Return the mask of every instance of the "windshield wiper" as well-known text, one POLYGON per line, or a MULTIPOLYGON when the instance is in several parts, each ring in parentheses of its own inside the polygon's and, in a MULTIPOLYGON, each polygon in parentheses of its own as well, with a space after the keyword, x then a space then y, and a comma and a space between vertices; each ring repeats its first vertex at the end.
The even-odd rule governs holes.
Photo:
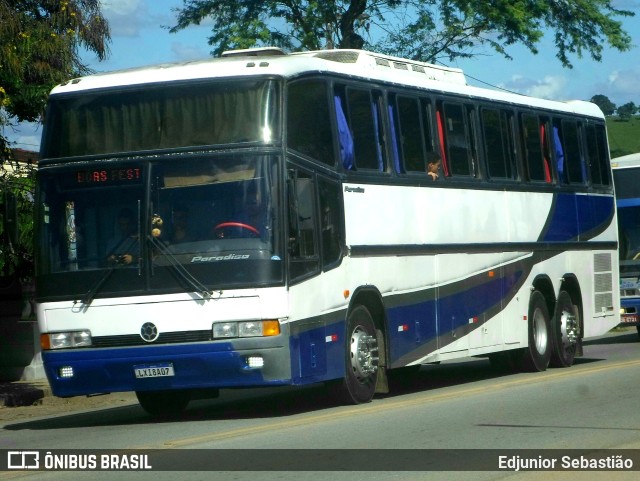
POLYGON ((88 307, 91 303, 95 296, 114 271, 118 268, 117 264, 108 269, 93 287, 87 291, 81 300, 84 305, 88 307))
MULTIPOLYGON (((99 291, 115 270, 123 266, 129 265, 123 261, 122 257, 116 257, 113 264, 102 276, 85 294, 80 301, 86 306, 89 306, 99 291)), ((129 237, 122 240, 119 244, 115 246, 107 256, 108 259, 112 257, 114 253, 122 248, 127 250, 135 244, 138 240, 137 238, 129 237), (130 241, 127 245, 123 245, 126 240, 130 241)))
POLYGON ((151 235, 147 235, 148 242, 170 261, 170 265, 174 268, 175 272, 200 295, 203 299, 207 299, 211 298, 213 291, 210 290, 190 273, 188 271, 163 243, 151 235))

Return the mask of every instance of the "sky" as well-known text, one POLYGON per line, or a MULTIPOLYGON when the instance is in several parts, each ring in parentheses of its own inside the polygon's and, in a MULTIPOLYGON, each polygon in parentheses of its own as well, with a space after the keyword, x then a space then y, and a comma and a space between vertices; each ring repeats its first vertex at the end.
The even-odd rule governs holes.
MULTIPOLYGON (((570 57, 574 69, 565 69, 557 58, 552 36, 547 34, 538 48, 539 52, 536 56, 521 46, 508 47, 507 51, 514 59, 509 60, 498 54, 489 52, 473 59, 460 60, 447 65, 464 69, 469 84, 486 87, 488 84, 523 94, 555 100, 588 99, 597 94, 606 95, 617 106, 631 101, 640 105, 640 0, 613 0, 614 6, 635 12, 635 17, 623 19, 624 27, 632 38, 633 48, 625 53, 606 47, 601 62, 594 61, 587 55, 582 58, 570 57)), ((103 12, 110 25, 112 40, 109 59, 100 63, 93 54, 86 53, 82 58, 88 66, 97 72, 103 72, 160 63, 186 61, 210 57, 211 48, 206 41, 211 34, 211 24, 204 22, 198 26, 191 26, 175 34, 170 33, 167 27, 175 25, 175 8, 183 5, 182 0, 102 0, 103 12)), ((38 151, 42 127, 36 124, 21 124, 17 128, 4 127, 4 135, 13 142, 12 147, 38 151)))

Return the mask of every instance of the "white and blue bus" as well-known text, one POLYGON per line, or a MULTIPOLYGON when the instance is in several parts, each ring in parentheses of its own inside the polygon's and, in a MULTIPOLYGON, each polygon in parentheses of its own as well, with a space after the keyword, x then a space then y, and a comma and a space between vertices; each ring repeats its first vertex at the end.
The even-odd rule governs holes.
POLYGON ((55 88, 50 95, 43 134, 37 198, 37 302, 44 366, 54 394, 61 397, 134 390, 143 408, 154 415, 178 412, 195 396, 215 395, 219 389, 324 383, 343 402, 363 403, 388 390, 388 377, 426 364, 470 356, 490 357, 491 362, 534 371, 572 364, 581 353, 582 339, 602 334, 619 323, 616 214, 604 116, 593 103, 560 103, 468 86, 463 71, 361 51, 334 50, 286 54, 274 48, 229 52, 216 59, 178 65, 165 65, 77 78, 55 88))
POLYGON ((640 336, 640 195, 640 152, 612 159, 612 165, 615 188, 619 231, 619 255, 620 283, 621 318, 621 326, 635 326, 640 336))

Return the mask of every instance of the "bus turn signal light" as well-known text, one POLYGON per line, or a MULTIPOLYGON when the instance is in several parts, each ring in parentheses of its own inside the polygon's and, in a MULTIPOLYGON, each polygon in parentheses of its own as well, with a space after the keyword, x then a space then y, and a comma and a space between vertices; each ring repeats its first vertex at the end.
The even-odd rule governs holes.
POLYGON ((275 336, 280 334, 280 326, 278 320, 263 320, 263 336, 275 336))

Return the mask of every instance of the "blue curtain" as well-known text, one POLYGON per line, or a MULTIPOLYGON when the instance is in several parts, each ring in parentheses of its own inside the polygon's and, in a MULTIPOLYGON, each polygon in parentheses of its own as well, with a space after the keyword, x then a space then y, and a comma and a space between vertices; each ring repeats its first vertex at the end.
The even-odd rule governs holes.
POLYGON ((378 164, 378 171, 384 171, 384 166, 381 148, 381 144, 379 136, 379 125, 378 112, 376 107, 375 100, 371 105, 373 121, 374 123, 374 131, 376 151, 377 158, 378 164))
POLYGON ((553 135, 554 145, 557 162, 558 177, 562 182, 566 183, 567 179, 564 170, 564 154, 561 141, 559 135, 559 131, 558 127, 554 126, 553 129, 553 135))
POLYGON ((353 138, 349 129, 346 117, 343 110, 340 97, 337 94, 334 98, 336 112, 336 116, 338 128, 338 133, 340 148, 340 156, 343 167, 348 170, 354 170, 354 147, 353 138))
POLYGON ((393 105, 388 105, 388 112, 390 121, 391 141, 394 168, 397 173, 401 173, 402 169, 400 163, 397 136, 395 126, 395 121, 394 110, 393 105))

